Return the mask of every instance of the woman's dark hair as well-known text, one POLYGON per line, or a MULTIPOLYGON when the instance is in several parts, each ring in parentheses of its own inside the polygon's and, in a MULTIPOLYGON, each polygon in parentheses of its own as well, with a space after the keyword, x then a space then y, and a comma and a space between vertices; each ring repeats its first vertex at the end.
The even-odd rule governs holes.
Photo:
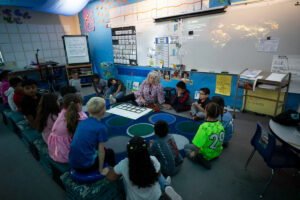
POLYGON ((65 114, 65 119, 67 126, 68 131, 70 132, 72 137, 73 137, 74 134, 79 121, 79 117, 80 117, 78 113, 79 112, 78 103, 82 103, 82 101, 81 97, 75 94, 66 94, 63 98, 63 108, 67 109, 66 113, 65 114))
POLYGON ((143 138, 142 138, 138 136, 134 136, 129 142, 127 146, 128 157, 129 161, 129 178, 132 182, 133 184, 138 186, 140 188, 150 187, 151 186, 158 181, 159 173, 156 172, 154 165, 150 157, 150 155, 148 151, 147 145, 143 138))
POLYGON ((163 137, 167 136, 167 135, 169 131, 169 127, 168 123, 165 123, 167 122, 163 120, 159 120, 155 123, 154 128, 155 134, 159 136, 159 137, 163 137))
MULTIPOLYGON (((37 109, 37 115, 35 121, 35 128, 40 132, 42 132, 46 126, 49 115, 55 115, 57 116, 60 111, 60 108, 58 104, 57 103, 58 98, 56 95, 52 94, 46 94, 42 96, 37 109)), ((54 120, 53 117, 52 120, 54 120)))
POLYGON ((221 121, 223 116, 225 103, 223 98, 220 96, 213 96, 211 100, 211 102, 213 102, 219 105, 221 109, 221 121))
POLYGON ((216 118, 220 115, 222 110, 221 110, 220 106, 217 103, 211 102, 207 104, 205 108, 207 115, 207 117, 216 118))
POLYGON ((108 80, 108 88, 112 85, 112 81, 117 79, 111 78, 109 79, 108 80))

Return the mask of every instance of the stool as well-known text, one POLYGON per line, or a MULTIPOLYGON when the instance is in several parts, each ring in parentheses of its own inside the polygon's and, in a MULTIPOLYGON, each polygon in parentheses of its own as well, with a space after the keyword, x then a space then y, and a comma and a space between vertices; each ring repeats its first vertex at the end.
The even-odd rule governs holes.
POLYGON ((61 163, 57 162, 50 158, 52 157, 48 156, 49 159, 48 160, 51 168, 53 180, 65 190, 64 186, 60 178, 61 175, 70 170, 70 165, 67 163, 61 163))
POLYGON ((38 139, 34 140, 33 145, 37 151, 38 155, 38 159, 43 168, 45 169, 48 174, 52 175, 52 171, 50 163, 51 158, 50 157, 48 153, 48 149, 47 145, 41 137, 40 139, 38 139))
POLYGON ((176 93, 176 92, 175 88, 170 87, 166 87, 164 88, 165 96, 165 102, 169 104, 171 103, 172 97, 172 91, 174 91, 174 96, 176 93))
POLYGON ((92 183, 87 183, 81 184, 73 180, 71 176, 70 172, 65 172, 60 178, 66 190, 68 200, 88 200, 93 199, 114 200, 120 200, 124 199, 125 194, 124 196, 123 184, 121 179, 111 182, 109 181, 105 178, 92 183))

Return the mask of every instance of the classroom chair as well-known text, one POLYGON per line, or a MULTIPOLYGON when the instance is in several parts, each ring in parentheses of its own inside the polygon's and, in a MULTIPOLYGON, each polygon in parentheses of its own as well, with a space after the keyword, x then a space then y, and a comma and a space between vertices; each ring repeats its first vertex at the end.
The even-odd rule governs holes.
POLYGON ((247 161, 245 166, 245 170, 247 170, 247 167, 255 152, 258 151, 258 152, 263 158, 267 166, 271 168, 271 175, 262 192, 259 197, 262 198, 271 182, 276 171, 282 168, 295 168, 298 161, 297 160, 297 155, 284 145, 280 146, 276 145, 276 139, 274 135, 263 127, 260 122, 257 122, 257 128, 254 135, 251 140, 251 144, 254 148, 249 157, 247 161))
POLYGON ((79 183, 73 180, 71 176, 70 172, 65 172, 60 178, 65 187, 67 195, 67 199, 70 200, 89 200, 93 199, 110 200, 123 200, 125 195, 124 196, 123 184, 121 179, 111 182, 109 181, 105 178, 95 182, 91 183, 79 183))

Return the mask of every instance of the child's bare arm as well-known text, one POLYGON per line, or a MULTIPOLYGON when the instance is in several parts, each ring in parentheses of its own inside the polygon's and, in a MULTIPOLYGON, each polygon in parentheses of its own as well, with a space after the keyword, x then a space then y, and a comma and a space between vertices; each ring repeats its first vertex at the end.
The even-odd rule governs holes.
POLYGON ((115 173, 114 169, 110 169, 107 175, 106 174, 106 178, 110 181, 114 181, 121 177, 121 175, 120 175, 116 173, 115 173))
POLYGON ((102 142, 98 144, 98 150, 99 166, 99 171, 102 175, 106 175, 107 171, 108 172, 106 168, 105 169, 103 168, 105 156, 104 142, 102 142))
POLYGON ((114 94, 114 96, 120 92, 121 91, 121 87, 123 86, 119 85, 117 90, 114 94))

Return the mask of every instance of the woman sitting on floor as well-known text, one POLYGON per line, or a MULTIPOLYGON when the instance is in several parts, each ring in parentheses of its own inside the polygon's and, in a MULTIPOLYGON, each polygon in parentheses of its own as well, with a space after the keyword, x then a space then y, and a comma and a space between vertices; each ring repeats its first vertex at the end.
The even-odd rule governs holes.
POLYGON ((150 71, 147 77, 142 83, 138 91, 122 97, 123 98, 117 99, 116 99, 112 97, 110 98, 111 104, 118 102, 123 102, 132 101, 136 103, 137 105, 141 106, 145 106, 158 103, 159 104, 163 104, 165 101, 162 84, 160 82, 160 76, 159 72, 155 71, 150 71))

